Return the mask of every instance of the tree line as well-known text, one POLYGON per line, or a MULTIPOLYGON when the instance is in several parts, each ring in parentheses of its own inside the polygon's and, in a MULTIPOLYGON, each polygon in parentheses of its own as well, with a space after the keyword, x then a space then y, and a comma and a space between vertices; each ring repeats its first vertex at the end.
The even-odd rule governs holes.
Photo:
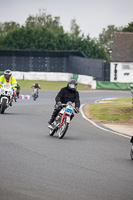
POLYGON ((15 22, 10 22, 0 23, 0 49, 3 50, 46 50, 53 50, 57 51, 58 50, 62 51, 67 50, 72 50, 81 51, 89 58, 105 59, 105 60, 109 61, 109 51, 111 43, 113 32, 118 31, 133 32, 133 22, 129 23, 127 27, 123 28, 122 26, 118 28, 113 25, 110 25, 99 34, 99 39, 91 39, 89 35, 85 36, 81 32, 80 28, 76 22, 76 18, 71 20, 70 32, 65 32, 63 28, 60 24, 60 17, 53 17, 52 15, 48 15, 44 12, 40 11, 36 16, 30 15, 26 20, 25 25, 21 25, 15 22))

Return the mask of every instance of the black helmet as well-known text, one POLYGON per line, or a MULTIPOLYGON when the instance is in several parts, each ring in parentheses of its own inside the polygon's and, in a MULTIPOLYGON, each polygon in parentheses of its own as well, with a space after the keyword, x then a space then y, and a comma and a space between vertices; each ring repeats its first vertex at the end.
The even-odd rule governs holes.
POLYGON ((70 82, 69 80, 67 86, 69 90, 76 91, 77 87, 77 81, 75 79, 71 79, 70 82))
POLYGON ((38 86, 38 83, 35 83, 35 86, 38 86))
POLYGON ((7 69, 8 70, 4 71, 4 77, 7 79, 9 79, 12 74, 11 70, 7 69))

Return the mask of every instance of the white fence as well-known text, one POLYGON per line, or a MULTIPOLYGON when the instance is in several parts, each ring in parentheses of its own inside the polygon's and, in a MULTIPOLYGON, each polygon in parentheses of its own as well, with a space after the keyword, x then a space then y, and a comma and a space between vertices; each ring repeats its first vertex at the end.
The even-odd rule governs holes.
MULTIPOLYGON (((13 71, 12 73, 14 77, 18 80, 37 80, 54 81, 69 81, 72 77, 73 79, 73 74, 69 73, 61 73, 45 72, 25 72, 13 71)), ((96 81, 94 81, 92 76, 78 75, 78 80, 77 78, 78 83, 86 84, 87 85, 91 85, 91 88, 94 89, 96 88, 96 81)))

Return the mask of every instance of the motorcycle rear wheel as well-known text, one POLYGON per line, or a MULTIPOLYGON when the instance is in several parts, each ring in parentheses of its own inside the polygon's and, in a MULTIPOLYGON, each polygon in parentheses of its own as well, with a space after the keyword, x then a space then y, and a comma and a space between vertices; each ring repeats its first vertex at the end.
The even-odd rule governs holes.
POLYGON ((4 114, 4 112, 7 106, 6 105, 7 100, 5 99, 2 100, 1 109, 1 114, 4 114))

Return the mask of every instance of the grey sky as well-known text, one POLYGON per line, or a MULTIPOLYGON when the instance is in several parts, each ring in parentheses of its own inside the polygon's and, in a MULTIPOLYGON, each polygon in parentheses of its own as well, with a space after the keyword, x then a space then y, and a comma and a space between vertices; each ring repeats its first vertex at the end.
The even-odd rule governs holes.
POLYGON ((109 25, 115 25, 116 27, 125 26, 129 24, 127 23, 133 22, 133 0, 64 0, 8 0, 0 0, 0 22, 14 21, 20 24, 24 24, 26 20, 29 15, 36 15, 39 11, 39 9, 45 9, 47 14, 51 14, 53 17, 58 16, 60 17, 60 21, 62 26, 63 26, 65 31, 70 31, 70 24, 71 20, 75 18, 81 30, 85 35, 89 34, 91 38, 98 37, 100 32, 109 25))

